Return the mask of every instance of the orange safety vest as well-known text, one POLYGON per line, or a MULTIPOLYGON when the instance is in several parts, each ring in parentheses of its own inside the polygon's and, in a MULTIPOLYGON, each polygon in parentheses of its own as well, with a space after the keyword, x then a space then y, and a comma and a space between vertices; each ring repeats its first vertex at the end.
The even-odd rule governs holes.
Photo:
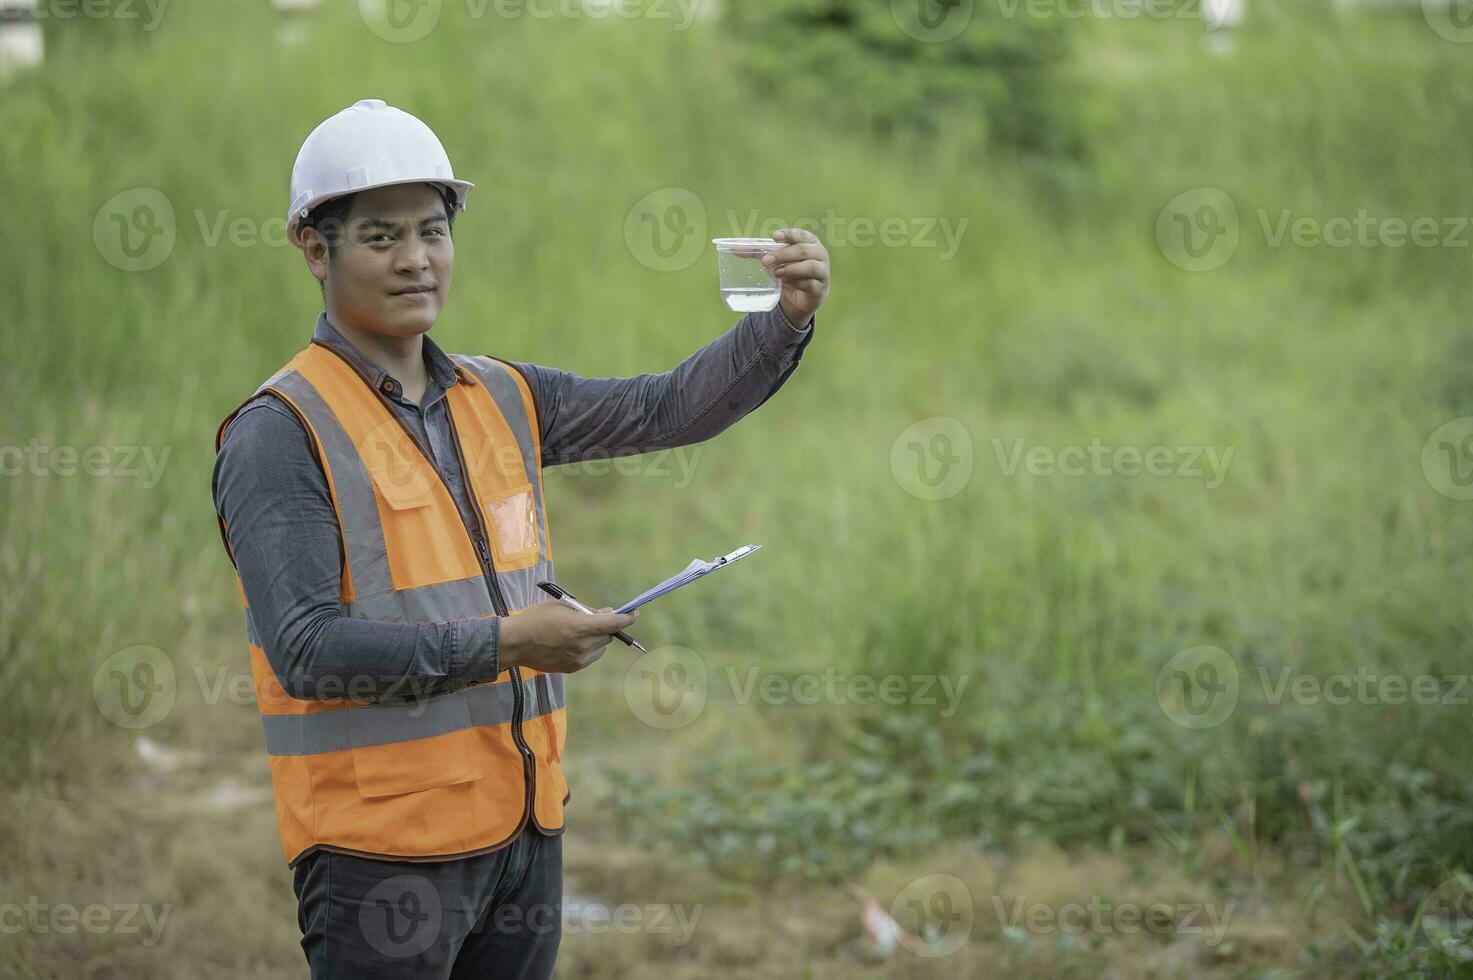
MULTIPOLYGON (((531 391, 517 369, 489 357, 453 356, 458 381, 446 392, 448 414, 480 529, 467 528, 443 479, 385 397, 344 357, 315 341, 261 387, 291 408, 306 428, 328 482, 343 541, 342 613, 350 618, 399 623, 439 623, 465 618, 514 615, 540 599, 535 582, 554 578, 540 469, 540 435, 531 391)), ((488 682, 433 696, 369 702, 351 699, 352 681, 332 699, 297 699, 287 694, 266 657, 247 605, 246 624, 252 674, 265 733, 280 833, 289 866, 316 849, 409 860, 443 860, 496 850, 512 841, 531 820, 543 833, 561 833, 568 790, 559 759, 566 729, 563 676, 514 667, 488 682)), ((219 426, 217 449, 238 409, 219 426)))

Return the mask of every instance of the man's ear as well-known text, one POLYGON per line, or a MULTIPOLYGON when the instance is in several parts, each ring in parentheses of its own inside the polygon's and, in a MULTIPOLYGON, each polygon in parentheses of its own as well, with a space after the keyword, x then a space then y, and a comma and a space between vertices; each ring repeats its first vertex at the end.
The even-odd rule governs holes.
POLYGON ((302 251, 310 270, 319 282, 324 282, 327 276, 329 256, 326 240, 315 226, 297 230, 295 243, 302 251))

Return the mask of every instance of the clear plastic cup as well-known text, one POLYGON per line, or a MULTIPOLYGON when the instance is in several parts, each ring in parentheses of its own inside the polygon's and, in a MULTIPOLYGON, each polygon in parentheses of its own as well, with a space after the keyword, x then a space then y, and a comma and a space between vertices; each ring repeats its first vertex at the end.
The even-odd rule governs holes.
POLYGON ((712 240, 717 250, 721 296, 728 309, 740 313, 768 311, 776 306, 780 296, 780 286, 762 263, 763 256, 784 247, 786 243, 776 241, 770 238, 718 238, 712 240))

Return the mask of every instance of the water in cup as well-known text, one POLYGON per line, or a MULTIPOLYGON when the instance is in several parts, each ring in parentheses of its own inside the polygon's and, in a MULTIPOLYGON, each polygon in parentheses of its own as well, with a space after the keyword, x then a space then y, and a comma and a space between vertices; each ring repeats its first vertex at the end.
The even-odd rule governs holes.
POLYGON ((721 297, 729 310, 742 313, 768 311, 778 304, 781 287, 762 264, 762 256, 785 247, 785 243, 759 238, 724 238, 712 240, 717 249, 721 297))
POLYGON ((777 303, 779 296, 779 289, 775 284, 770 287, 722 287, 721 294, 725 305, 734 312, 760 312, 772 309, 777 303))

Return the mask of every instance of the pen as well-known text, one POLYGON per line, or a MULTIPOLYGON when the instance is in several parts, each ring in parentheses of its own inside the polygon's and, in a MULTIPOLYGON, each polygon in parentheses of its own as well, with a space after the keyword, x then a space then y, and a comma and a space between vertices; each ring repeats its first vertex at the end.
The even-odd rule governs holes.
MULTIPOLYGON (((587 614, 597 614, 594 610, 584 605, 563 588, 552 582, 546 581, 537 582, 538 588, 571 608, 587 614)), ((644 653, 648 653, 648 650, 622 630, 611 634, 616 638, 644 653)))

